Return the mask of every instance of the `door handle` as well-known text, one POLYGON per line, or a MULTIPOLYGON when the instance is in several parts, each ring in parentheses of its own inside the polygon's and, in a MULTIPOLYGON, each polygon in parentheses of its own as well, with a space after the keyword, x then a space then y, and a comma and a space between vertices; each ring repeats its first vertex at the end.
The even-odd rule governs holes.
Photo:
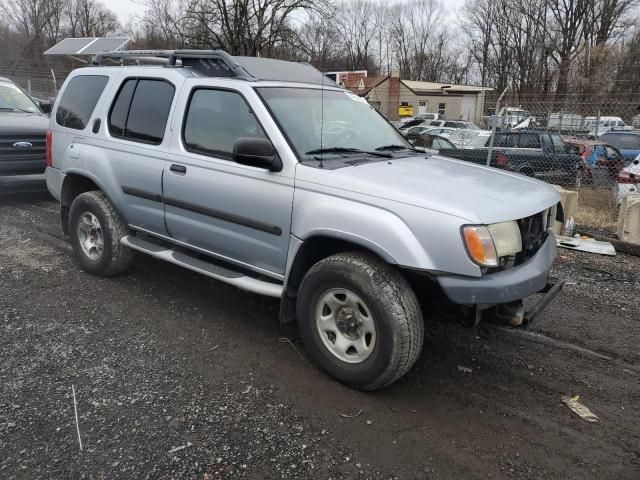
POLYGON ((172 164, 170 167, 170 171, 181 175, 187 174, 186 173, 187 170, 186 167, 182 165, 172 164))
POLYGON ((101 124, 101 119, 97 118, 98 119, 95 119, 92 127, 92 131, 95 135, 96 134, 99 132, 101 124))

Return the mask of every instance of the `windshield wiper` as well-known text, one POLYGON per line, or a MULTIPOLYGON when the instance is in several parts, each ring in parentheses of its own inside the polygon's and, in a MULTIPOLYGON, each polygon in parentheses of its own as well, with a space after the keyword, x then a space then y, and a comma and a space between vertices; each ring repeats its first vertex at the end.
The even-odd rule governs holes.
POLYGON ((0 107, 0 110, 7 111, 16 111, 26 113, 36 113, 36 112, 24 109, 13 107, 0 107))
POLYGON ((305 152, 305 154, 310 155, 328 153, 347 153, 364 154, 376 156, 386 158, 393 158, 392 155, 376 151, 367 151, 355 148, 345 147, 330 147, 326 148, 316 149, 305 152))
POLYGON ((375 148, 376 151, 383 151, 402 150, 407 150, 418 151, 414 148, 413 148, 398 144, 389 144, 391 145, 386 145, 375 148))

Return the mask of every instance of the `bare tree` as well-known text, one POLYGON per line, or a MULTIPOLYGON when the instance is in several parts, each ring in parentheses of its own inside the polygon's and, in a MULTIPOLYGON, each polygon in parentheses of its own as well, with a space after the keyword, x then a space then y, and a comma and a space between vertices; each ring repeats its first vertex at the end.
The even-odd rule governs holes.
POLYGON ((181 34, 191 45, 212 48, 222 48, 233 54, 244 55, 270 55, 279 43, 293 36, 290 21, 294 12, 314 8, 316 3, 311 0, 189 0, 184 11, 184 24, 181 29, 181 34))
POLYGON ((68 34, 72 37, 85 37, 106 36, 115 32, 120 29, 120 24, 115 13, 110 10, 96 0, 69 0, 64 11, 68 25, 68 34))
POLYGON ((373 65, 372 57, 373 51, 372 46, 381 28, 380 18, 375 15, 376 5, 372 2, 365 0, 349 0, 340 2, 339 14, 334 17, 342 37, 342 41, 348 62, 348 68, 353 70, 360 69, 370 69, 373 65))
POLYGON ((63 0, 8 0, 0 5, 0 11, 5 17, 13 28, 25 38, 26 42, 25 49, 33 56, 39 55, 45 47, 54 42, 59 36, 61 28, 60 17, 63 0))
POLYGON ((391 19, 389 23, 390 37, 401 74, 404 78, 425 79, 429 74, 429 64, 433 59, 433 53, 443 48, 445 43, 440 36, 441 31, 440 26, 443 19, 443 5, 437 0, 406 0, 394 4, 391 11, 391 19))

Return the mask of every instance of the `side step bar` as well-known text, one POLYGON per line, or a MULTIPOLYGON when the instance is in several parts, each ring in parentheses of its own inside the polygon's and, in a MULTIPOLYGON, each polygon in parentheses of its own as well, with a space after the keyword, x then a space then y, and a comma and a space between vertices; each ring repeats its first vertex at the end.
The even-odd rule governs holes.
POLYGON ((248 276, 240 272, 223 267, 192 256, 188 254, 175 251, 172 249, 148 241, 136 236, 128 235, 121 238, 120 243, 130 248, 147 254, 158 259, 172 263, 204 275, 254 293, 271 297, 281 298, 283 291, 283 285, 248 276))

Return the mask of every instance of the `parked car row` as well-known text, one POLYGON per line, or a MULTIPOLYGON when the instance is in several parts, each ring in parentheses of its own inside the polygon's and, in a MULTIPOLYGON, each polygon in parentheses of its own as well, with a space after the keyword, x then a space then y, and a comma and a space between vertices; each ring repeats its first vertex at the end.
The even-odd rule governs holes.
MULTIPOLYGON (((579 186, 582 178, 582 160, 569 145, 565 143, 559 135, 551 134, 542 131, 520 130, 521 131, 501 132, 496 133, 491 154, 490 165, 496 167, 551 182, 569 186, 579 186)), ((468 148, 458 149, 440 150, 441 155, 485 165, 489 153, 491 135, 485 135, 474 138, 468 148)))
MULTIPOLYGON (((602 135, 596 140, 580 137, 562 136, 542 131, 536 132, 522 129, 498 132, 495 139, 491 165, 543 179, 568 185, 592 184, 605 185, 613 184, 613 196, 616 203, 620 204, 623 195, 638 191, 640 147, 640 133, 631 131, 611 131, 602 135)), ((440 122, 417 122, 415 126, 407 125, 400 131, 416 148, 431 154, 441 153, 450 157, 485 164, 491 131, 432 126, 440 122)), ((604 122, 611 120, 603 117, 604 122)))

